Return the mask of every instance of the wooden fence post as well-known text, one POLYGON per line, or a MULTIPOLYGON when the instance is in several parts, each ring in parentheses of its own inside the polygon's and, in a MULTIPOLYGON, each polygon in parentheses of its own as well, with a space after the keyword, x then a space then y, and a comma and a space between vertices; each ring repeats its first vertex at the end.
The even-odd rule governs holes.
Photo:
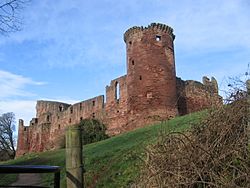
POLYGON ((83 188, 84 186, 83 178, 83 174, 82 145, 82 138, 81 127, 77 125, 73 125, 66 129, 66 172, 67 184, 67 188, 83 188))
POLYGON ((250 132, 250 80, 249 78, 246 82, 247 92, 247 106, 248 104, 247 109, 248 107, 247 112, 247 122, 248 120, 247 125, 247 131, 248 143, 249 145, 250 139, 249 140, 250 132))
POLYGON ((247 93, 248 101, 249 103, 250 97, 250 80, 249 78, 246 82, 247 89, 247 93))

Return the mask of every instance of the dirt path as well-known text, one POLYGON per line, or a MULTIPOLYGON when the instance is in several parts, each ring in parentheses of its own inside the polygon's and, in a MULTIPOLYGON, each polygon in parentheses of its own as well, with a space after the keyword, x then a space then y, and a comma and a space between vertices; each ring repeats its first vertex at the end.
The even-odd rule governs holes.
POLYGON ((16 185, 23 185, 21 186, 25 185, 34 186, 36 185, 37 186, 41 186, 42 179, 41 178, 39 174, 19 174, 16 182, 12 183, 11 185, 15 186, 16 185))

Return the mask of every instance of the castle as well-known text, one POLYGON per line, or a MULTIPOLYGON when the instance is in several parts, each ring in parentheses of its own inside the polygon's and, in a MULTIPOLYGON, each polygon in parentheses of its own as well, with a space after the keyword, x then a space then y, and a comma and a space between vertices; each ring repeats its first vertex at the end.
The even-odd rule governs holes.
POLYGON ((36 110, 36 117, 31 120, 29 126, 24 126, 23 120, 19 120, 19 124, 17 150, 17 157, 30 152, 38 152, 58 148, 58 138, 63 135, 66 127, 78 123, 82 120, 88 118, 95 118, 106 124, 108 135, 115 135, 157 122, 204 109, 221 100, 218 91, 217 81, 212 76, 211 80, 203 76, 203 83, 195 81, 184 81, 176 76, 174 50, 174 46, 173 42, 175 38, 172 28, 166 25, 157 23, 153 23, 146 27, 133 27, 127 30, 124 35, 124 40, 126 44, 127 60, 127 75, 122 76, 111 81, 110 85, 106 86, 106 95, 98 96, 72 105, 60 102, 46 101, 37 101, 36 110))

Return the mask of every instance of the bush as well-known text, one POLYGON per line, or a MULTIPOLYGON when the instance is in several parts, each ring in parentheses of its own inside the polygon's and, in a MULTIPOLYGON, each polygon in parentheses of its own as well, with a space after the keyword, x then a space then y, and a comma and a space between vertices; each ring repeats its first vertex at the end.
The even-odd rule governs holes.
POLYGON ((83 143, 84 145, 87 144, 103 140, 109 138, 109 136, 104 132, 106 132, 106 128, 104 124, 99 121, 95 119, 85 119, 80 122, 80 126, 81 126, 83 131, 82 132, 83 143))
POLYGON ((248 125, 247 121, 249 105, 244 99, 225 106, 216 108, 210 111, 207 118, 205 118, 201 124, 195 125, 189 132, 172 132, 162 135, 157 144, 147 148, 146 154, 147 154, 141 176, 136 187, 156 187, 179 188, 221 188, 250 187, 250 158, 248 144, 248 125))

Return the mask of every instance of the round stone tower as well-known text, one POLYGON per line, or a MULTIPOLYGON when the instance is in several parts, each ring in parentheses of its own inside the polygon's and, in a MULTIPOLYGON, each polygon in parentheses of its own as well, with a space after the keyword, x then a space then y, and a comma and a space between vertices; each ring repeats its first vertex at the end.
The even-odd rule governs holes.
MULTIPOLYGON (((124 35, 124 40, 126 44, 127 58, 127 82, 128 104, 128 112, 133 119, 138 118, 149 119, 159 119, 157 120, 167 119, 176 116, 178 112, 177 108, 176 85, 176 76, 174 54, 174 45, 173 43, 175 36, 172 28, 166 25, 157 23, 153 23, 147 27, 133 27, 127 30, 124 35)), ((132 119, 130 118, 127 120, 131 121, 132 119)))

